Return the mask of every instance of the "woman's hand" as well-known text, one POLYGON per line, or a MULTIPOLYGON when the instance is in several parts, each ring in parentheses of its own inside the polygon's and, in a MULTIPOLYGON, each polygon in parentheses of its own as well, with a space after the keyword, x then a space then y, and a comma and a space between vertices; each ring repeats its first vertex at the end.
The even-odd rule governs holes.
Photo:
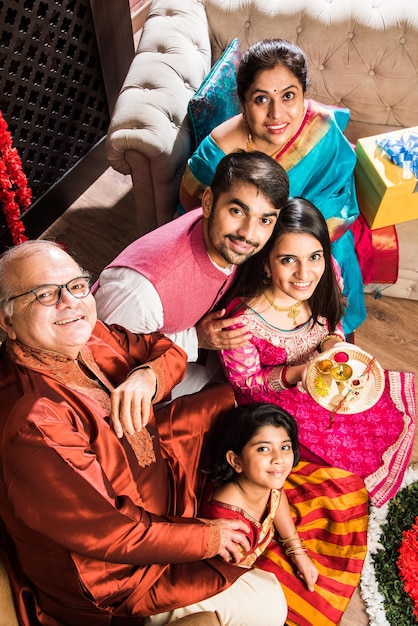
POLYGON ((291 365, 286 367, 286 382, 290 385, 295 385, 299 382, 302 382, 303 387, 306 388, 305 384, 307 371, 309 363, 304 363, 299 365, 291 365))
POLYGON ((304 364, 301 367, 301 380, 303 388, 307 391, 307 383, 306 383, 308 368, 310 363, 309 362, 304 364))
POLYGON ((343 344, 346 346, 352 344, 347 344, 341 336, 337 334, 330 334, 323 338, 320 344, 320 351, 325 352, 335 348, 336 347, 341 344, 343 344))

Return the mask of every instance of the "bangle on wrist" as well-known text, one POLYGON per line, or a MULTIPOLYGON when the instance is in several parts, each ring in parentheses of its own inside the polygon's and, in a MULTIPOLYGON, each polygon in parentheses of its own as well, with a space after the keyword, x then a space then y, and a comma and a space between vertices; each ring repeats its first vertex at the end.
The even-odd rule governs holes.
POLYGON ((323 346, 325 342, 331 339, 334 339, 338 341, 339 342, 343 342, 344 340, 340 335, 336 334, 330 334, 328 335, 327 335, 321 340, 319 345, 320 351, 320 352, 324 352, 323 346))
POLYGON ((304 540, 300 539, 298 542, 291 546, 286 549, 285 548, 285 552, 286 556, 299 555, 301 555, 307 552, 307 548, 304 544, 304 540))
POLYGON ((289 383, 286 377, 286 374, 289 367, 288 365, 284 365, 281 371, 281 380, 284 387, 287 388, 295 387, 296 385, 296 383, 289 383))
POLYGON ((281 543, 284 545, 293 539, 299 539, 297 530, 296 527, 294 531, 291 535, 284 539, 280 538, 279 539, 280 543, 281 543))

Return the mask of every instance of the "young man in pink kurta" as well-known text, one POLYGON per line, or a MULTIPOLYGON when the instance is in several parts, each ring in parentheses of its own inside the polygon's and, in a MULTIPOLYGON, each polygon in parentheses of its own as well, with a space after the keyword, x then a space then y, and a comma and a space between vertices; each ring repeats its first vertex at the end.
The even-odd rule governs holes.
POLYGON ((222 311, 217 310, 217 303, 235 279, 239 267, 255 253, 259 252, 270 237, 280 209, 288 198, 288 182, 286 173, 279 164, 261 152, 237 152, 226 156, 219 165, 212 183, 202 197, 202 207, 167 224, 136 240, 118 255, 101 273, 95 293, 99 317, 108 323, 120 324, 134 332, 152 332, 160 329, 185 350, 189 359, 185 382, 175 388, 173 397, 198 390, 208 382, 217 368, 216 349, 229 348, 245 343, 245 329, 226 330, 222 311), (198 364, 201 348, 212 351, 204 368, 198 364))

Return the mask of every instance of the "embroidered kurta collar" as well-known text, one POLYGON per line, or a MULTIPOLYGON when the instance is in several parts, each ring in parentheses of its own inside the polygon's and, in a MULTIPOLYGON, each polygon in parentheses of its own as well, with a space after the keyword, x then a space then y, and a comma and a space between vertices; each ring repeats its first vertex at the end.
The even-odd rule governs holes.
POLYGON ((45 373, 58 381, 68 385, 76 381, 79 385, 80 373, 81 369, 84 373, 85 378, 95 379, 108 389, 111 390, 113 387, 104 374, 97 365, 87 345, 81 350, 76 360, 61 353, 33 348, 25 345, 18 341, 8 339, 6 342, 6 349, 11 359, 16 363, 30 369, 45 373))
MULTIPOLYGON (((17 341, 8 339, 6 343, 6 349, 11 359, 17 364, 33 370, 41 372, 68 387, 86 394, 100 404, 108 415, 110 411, 110 392, 114 387, 97 365, 88 347, 84 347, 75 360, 64 354, 31 348, 17 341)), ((140 466, 145 467, 156 461, 152 437, 145 427, 139 432, 132 435, 125 434, 134 452, 140 466)))

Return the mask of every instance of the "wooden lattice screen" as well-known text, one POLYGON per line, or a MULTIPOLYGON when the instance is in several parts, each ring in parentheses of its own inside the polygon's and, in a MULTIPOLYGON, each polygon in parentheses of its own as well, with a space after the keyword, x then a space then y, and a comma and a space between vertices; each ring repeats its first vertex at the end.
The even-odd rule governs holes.
MULTIPOLYGON (((0 5, 0 108, 13 136, 13 145, 18 149, 34 200, 38 199, 87 153, 106 133, 109 122, 109 116, 94 26, 88 0, 1 0, 0 5)), ((5 224, 0 221, 0 238, 5 224)))

